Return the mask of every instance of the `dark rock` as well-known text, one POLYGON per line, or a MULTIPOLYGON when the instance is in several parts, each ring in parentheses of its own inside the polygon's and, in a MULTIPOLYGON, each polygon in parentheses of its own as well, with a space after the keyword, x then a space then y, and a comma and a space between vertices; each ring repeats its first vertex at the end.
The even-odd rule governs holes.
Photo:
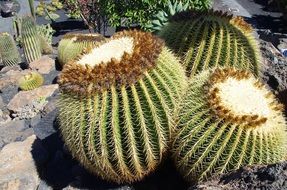
POLYGON ((30 127, 31 126, 32 127, 36 126, 40 121, 41 123, 41 116, 42 115, 38 114, 36 116, 31 119, 30 127))
POLYGON ((263 76, 262 77, 265 82, 274 90, 281 91, 287 89, 287 61, 271 43, 263 42, 261 42, 261 51, 262 49, 264 59, 263 64, 264 62, 262 69, 263 76))
POLYGON ((287 161, 279 163, 265 166, 258 166, 244 167, 236 171, 205 182, 201 183, 196 186, 191 187, 189 190, 197 190, 195 189, 206 190, 217 189, 232 190, 236 189, 241 190, 247 190, 251 189, 253 190, 257 189, 274 190, 287 190, 287 161))
POLYGON ((18 92, 18 86, 14 85, 8 85, 1 89, 1 93, 2 99, 5 104, 8 104, 18 92))
POLYGON ((24 120, 20 120, 16 121, 12 121, 0 127, 0 149, 5 145, 12 142, 17 141, 22 141, 33 134, 33 130, 27 126, 24 120))
POLYGON ((31 122, 31 125, 33 128, 35 135, 40 139, 44 139, 49 136, 56 132, 56 131, 53 126, 57 116, 57 112, 58 113, 56 109, 54 109, 54 110, 42 117, 40 121, 36 124, 34 125, 33 126, 31 122))

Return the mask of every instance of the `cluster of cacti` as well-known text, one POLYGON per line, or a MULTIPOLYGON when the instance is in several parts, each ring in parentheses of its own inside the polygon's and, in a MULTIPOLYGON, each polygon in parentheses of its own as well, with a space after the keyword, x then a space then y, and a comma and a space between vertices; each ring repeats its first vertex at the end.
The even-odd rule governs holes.
POLYGON ((20 89, 25 91, 30 90, 32 90, 39 87, 43 84, 44 80, 43 76, 37 72, 31 72, 27 74, 26 74, 19 79, 19 87, 20 89))
POLYGON ((21 40, 24 52, 25 57, 27 62, 29 63, 34 61, 40 58, 42 55, 41 51, 42 51, 39 37, 34 19, 31 17, 27 16, 22 19, 21 30, 21 40))
POLYGON ((2 58, 2 62, 4 66, 12 66, 20 63, 21 62, 21 58, 14 40, 12 36, 7 33, 1 33, 0 36, 0 57, 2 58))
POLYGON ((52 43, 52 36, 54 33, 55 32, 52 27, 48 24, 46 25, 37 25, 37 32, 39 36, 39 38, 41 49, 43 54, 51 54, 53 52, 52 43))
POLYGON ((63 65, 76 58, 83 50, 91 47, 94 46, 105 39, 102 35, 98 34, 86 34, 74 33, 70 33, 72 34, 67 34, 63 37, 59 43, 58 50, 58 60, 61 65, 63 65))
POLYGON ((183 63, 186 68, 187 75, 192 76, 201 71, 210 68, 220 66, 231 66, 251 70, 253 73, 258 74, 261 56, 260 56, 256 41, 252 34, 252 29, 250 25, 245 22, 242 18, 229 16, 225 13, 212 11, 206 12, 201 12, 188 11, 184 12, 178 13, 172 17, 170 21, 158 34, 166 41, 168 47, 175 51, 178 55, 183 57, 183 63))
POLYGON ((124 182, 131 182, 139 180, 154 170, 163 158, 170 142, 173 121, 172 114, 187 84, 185 73, 177 58, 164 45, 163 41, 149 33, 137 31, 125 31, 116 34, 112 37, 87 50, 81 56, 65 65, 59 79, 61 93, 59 103, 59 119, 60 129, 65 143, 73 156, 78 159, 83 166, 107 180, 119 183, 124 182))
POLYGON ((249 72, 244 70, 237 70, 232 68, 220 69, 217 68, 214 72, 209 70, 201 73, 193 78, 190 83, 179 111, 178 112, 178 127, 173 146, 173 154, 175 162, 179 170, 187 180, 203 180, 213 175, 224 173, 243 166, 254 164, 268 164, 281 161, 286 158, 287 140, 286 122, 283 114, 284 106, 278 102, 272 92, 249 72))

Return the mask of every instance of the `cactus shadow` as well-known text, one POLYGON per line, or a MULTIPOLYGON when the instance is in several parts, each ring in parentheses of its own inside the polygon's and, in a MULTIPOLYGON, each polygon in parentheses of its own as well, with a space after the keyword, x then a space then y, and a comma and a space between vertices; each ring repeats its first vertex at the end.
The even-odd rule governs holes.
POLYGON ((57 120, 55 118, 53 126, 55 132, 43 139, 37 138, 33 143, 31 152, 37 169, 38 174, 41 180, 54 189, 62 189, 69 186, 81 189, 111 190, 115 189, 144 190, 162 190, 160 189, 169 190, 177 189, 182 190, 188 189, 189 184, 185 183, 181 176, 177 173, 171 160, 169 159, 162 163, 156 171, 141 181, 133 184, 122 184, 120 185, 108 182, 103 180, 97 176, 92 174, 80 165, 78 161, 74 159, 66 148, 59 132, 57 120))

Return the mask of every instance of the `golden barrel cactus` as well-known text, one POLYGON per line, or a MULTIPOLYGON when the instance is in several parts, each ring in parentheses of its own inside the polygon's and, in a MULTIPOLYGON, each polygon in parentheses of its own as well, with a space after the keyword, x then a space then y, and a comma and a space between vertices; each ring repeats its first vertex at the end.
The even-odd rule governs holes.
POLYGON ((248 71, 229 68, 224 69, 216 69, 214 72, 210 70, 203 72, 192 79, 187 91, 178 114, 178 127, 173 145, 173 157, 178 169, 187 180, 204 180, 217 174, 225 173, 243 166, 255 164, 269 164, 284 160, 287 154, 287 131, 286 122, 283 112, 284 106, 278 102, 272 92, 268 89, 248 71))
POLYGON ((96 46, 88 50, 75 60, 65 65, 59 80, 61 95, 59 102, 60 111, 59 116, 61 133, 66 144, 72 155, 86 168, 106 180, 118 183, 130 183, 141 179, 154 170, 162 160, 169 144, 173 123, 172 114, 186 86, 186 79, 184 71, 178 60, 164 45, 163 41, 149 33, 137 31, 124 31, 114 35, 111 39, 107 39, 96 46))

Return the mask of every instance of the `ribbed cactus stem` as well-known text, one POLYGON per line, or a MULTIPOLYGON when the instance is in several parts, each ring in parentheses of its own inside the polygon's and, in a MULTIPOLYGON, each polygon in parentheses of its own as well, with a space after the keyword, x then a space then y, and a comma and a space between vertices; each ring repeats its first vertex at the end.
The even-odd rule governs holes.
POLYGON ((21 62, 21 58, 14 40, 11 35, 10 35, 7 33, 1 33, 0 36, 0 56, 2 59, 3 65, 6 66, 12 66, 20 63, 21 62))
POLYGON ((73 156, 77 158, 84 167, 106 180, 118 183, 130 183, 141 179, 153 171, 162 160, 167 150, 171 135, 173 119, 172 114, 177 105, 186 84, 186 80, 184 70, 181 66, 178 59, 164 46, 162 41, 148 33, 133 31, 117 33, 117 34, 87 51, 75 60, 65 65, 59 80, 61 92, 59 117, 60 121, 60 129, 66 144, 73 156))
POLYGON ((178 169, 186 179, 190 181, 205 180, 210 177, 237 169, 243 166, 255 164, 269 164, 281 161, 286 158, 287 139, 286 122, 283 112, 285 107, 278 102, 272 92, 249 72, 245 70, 239 70, 232 68, 220 69, 204 71, 192 79, 187 90, 181 107, 177 114, 178 120, 178 127, 173 145, 173 156, 178 169))
POLYGON ((23 76, 19 79, 19 88, 22 90, 26 90, 24 91, 31 90, 32 90, 39 87, 43 84, 44 80, 43 76, 37 72, 31 72, 23 76))
POLYGON ((219 66, 233 66, 239 68, 250 70, 257 75, 259 71, 261 58, 258 46, 252 32, 253 31, 252 27, 248 24, 240 17, 236 17, 228 16, 226 13, 209 11, 210 12, 194 12, 188 11, 179 13, 172 17, 170 23, 165 26, 159 34, 166 42, 168 46, 175 51, 178 55, 183 57, 183 63, 186 68, 187 75, 191 77, 197 73, 208 68, 211 68, 219 66))
POLYGON ((30 63, 34 61, 39 59, 42 56, 41 51, 41 46, 39 37, 35 23, 32 17, 26 17, 22 19, 21 35, 22 43, 25 57, 28 63, 30 63))
POLYGON ((101 41, 105 39, 102 35, 98 34, 87 34, 73 33, 71 34, 67 34, 63 37, 59 43, 58 50, 58 59, 60 64, 63 65, 74 59, 81 54, 84 50, 94 46, 100 42, 101 41))

